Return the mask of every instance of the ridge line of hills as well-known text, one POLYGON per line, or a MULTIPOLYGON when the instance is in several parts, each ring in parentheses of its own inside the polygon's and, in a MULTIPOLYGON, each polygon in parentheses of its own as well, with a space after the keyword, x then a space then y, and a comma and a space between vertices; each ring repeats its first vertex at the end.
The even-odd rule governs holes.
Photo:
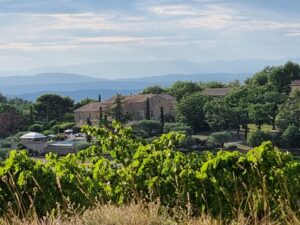
POLYGON ((155 85, 168 86, 178 80, 187 81, 201 81, 205 82, 212 81, 219 81, 225 83, 236 80, 243 81, 252 74, 250 73, 210 73, 188 74, 170 74, 158 76, 151 76, 134 78, 116 79, 109 79, 97 78, 84 75, 67 73, 43 73, 30 76, 12 76, 0 77, 0 92, 8 96, 14 96, 21 97, 27 100, 35 100, 40 95, 46 93, 55 93, 71 97, 78 101, 83 98, 96 98, 100 92, 104 98, 108 98, 117 93, 126 94, 134 94, 139 92, 147 86, 155 85))

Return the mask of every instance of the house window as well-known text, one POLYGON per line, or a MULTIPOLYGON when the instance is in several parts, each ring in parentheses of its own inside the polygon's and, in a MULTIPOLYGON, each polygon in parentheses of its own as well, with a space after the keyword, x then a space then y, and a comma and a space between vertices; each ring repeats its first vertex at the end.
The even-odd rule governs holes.
POLYGON ((154 113, 152 109, 150 113, 151 117, 154 117, 154 113))

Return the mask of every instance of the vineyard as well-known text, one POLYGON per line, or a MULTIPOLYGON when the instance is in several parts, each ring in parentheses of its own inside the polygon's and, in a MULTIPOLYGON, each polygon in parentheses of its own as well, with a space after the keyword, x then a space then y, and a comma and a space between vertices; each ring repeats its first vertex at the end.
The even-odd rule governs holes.
POLYGON ((140 201, 152 202, 157 201, 163 206, 170 208, 181 208, 193 215, 207 214, 214 218, 221 218, 226 221, 230 221, 240 215, 254 219, 259 219, 268 216, 284 221, 288 214, 299 216, 300 202, 300 161, 296 159, 289 153, 284 153, 273 147, 272 142, 265 142, 259 147, 252 149, 246 155, 238 152, 219 151, 216 155, 208 152, 202 154, 194 153, 184 154, 176 150, 176 146, 185 138, 182 134, 174 133, 165 134, 149 143, 134 137, 131 128, 125 128, 115 122, 112 129, 89 127, 82 128, 88 135, 96 137, 98 145, 79 152, 62 157, 51 154, 47 155, 45 162, 30 158, 25 151, 12 151, 7 159, 0 164, 0 211, 1 217, 6 218, 13 214, 21 218, 28 218, 34 215, 41 217, 49 214, 54 215, 60 212, 68 213, 67 209, 71 205, 80 212, 97 204, 107 204, 122 205, 140 201), (109 160, 103 157, 103 153, 109 153, 113 160, 109 160))

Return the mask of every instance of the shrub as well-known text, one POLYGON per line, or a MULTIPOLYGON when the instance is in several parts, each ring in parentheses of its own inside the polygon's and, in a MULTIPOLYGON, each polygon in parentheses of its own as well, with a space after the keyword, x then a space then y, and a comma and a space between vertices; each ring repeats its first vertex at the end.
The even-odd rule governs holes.
POLYGON ((59 125, 61 130, 62 130, 62 132, 65 130, 73 128, 73 127, 77 124, 73 122, 69 122, 67 123, 63 123, 59 125))
POLYGON ((195 140, 196 139, 190 136, 187 136, 183 142, 181 143, 180 144, 186 148, 190 148, 194 146, 197 146, 197 141, 195 140))
POLYGON ((20 141, 20 137, 28 132, 18 132, 16 135, 10 136, 3 140, 2 145, 2 147, 7 148, 17 147, 20 141))
POLYGON ((52 130, 45 130, 44 129, 43 134, 47 136, 51 134, 53 134, 52 130))
POLYGON ((76 144, 76 150, 77 152, 83 150, 84 150, 96 144, 93 143, 85 142, 80 142, 76 144))
POLYGON ((300 129, 297 127, 293 125, 289 125, 283 132, 281 137, 282 137, 283 142, 286 147, 299 147, 300 145, 300 129))
POLYGON ((260 145, 261 144, 265 141, 273 140, 272 139, 272 134, 270 132, 258 130, 254 132, 252 132, 250 133, 247 139, 247 143, 251 146, 255 147, 260 145))
POLYGON ((209 137, 210 141, 214 143, 219 145, 220 147, 224 147, 224 143, 228 141, 229 141, 232 136, 230 132, 226 131, 221 131, 223 132, 218 132, 212 133, 209 137))
POLYGON ((193 134, 193 129, 189 126, 183 123, 166 123, 164 126, 164 133, 168 133, 173 131, 184 134, 190 136, 193 134))
POLYGON ((63 133, 65 130, 73 128, 76 124, 72 122, 73 123, 65 123, 54 125, 55 126, 51 127, 51 131, 54 133, 63 133))
POLYGON ((52 126, 50 130, 53 131, 51 132, 55 134, 61 132, 60 126, 58 125, 54 125, 53 128, 52 126))
POLYGON ((49 127, 53 127, 53 126, 58 124, 59 123, 55 120, 53 120, 49 122, 49 127))
POLYGON ((157 121, 153 120, 142 120, 133 125, 132 127, 134 131, 134 132, 137 136, 141 135, 143 137, 148 137, 159 136, 161 133, 161 123, 157 121))
POLYGON ((30 126, 29 126, 28 130, 32 132, 42 132, 43 130, 43 126, 39 124, 34 124, 30 126))
POLYGON ((208 140, 207 138, 194 138, 196 142, 197 146, 205 146, 208 140))

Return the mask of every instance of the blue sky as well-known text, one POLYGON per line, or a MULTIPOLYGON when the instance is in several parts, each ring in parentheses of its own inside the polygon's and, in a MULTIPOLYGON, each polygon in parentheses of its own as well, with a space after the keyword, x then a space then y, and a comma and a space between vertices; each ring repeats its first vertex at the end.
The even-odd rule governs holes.
POLYGON ((201 62, 221 60, 254 59, 262 59, 267 60, 285 58, 295 58, 299 56, 300 50, 300 0, 264 0, 167 0, 80 0, 0 0, 0 71, 27 70, 34 68, 94 62, 127 61, 174 60, 182 59, 190 61, 201 62))

